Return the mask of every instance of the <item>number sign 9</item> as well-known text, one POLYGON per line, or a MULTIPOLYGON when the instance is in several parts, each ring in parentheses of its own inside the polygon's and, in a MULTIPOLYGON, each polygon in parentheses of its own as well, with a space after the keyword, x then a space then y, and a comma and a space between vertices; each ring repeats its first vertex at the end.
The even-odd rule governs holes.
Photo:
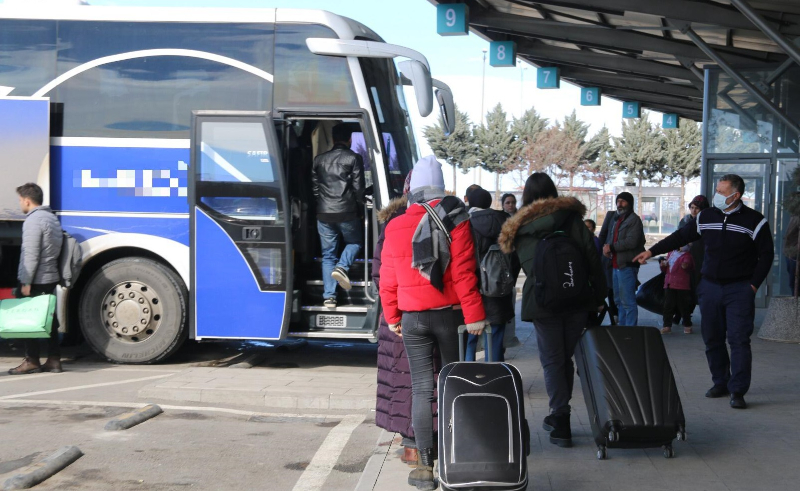
POLYGON ((601 94, 599 88, 581 88, 581 106, 599 106, 601 101, 601 94))
POLYGON ((444 36, 463 35, 468 35, 469 17, 469 7, 465 4, 441 4, 437 6, 437 33, 444 36))
POLYGON ((542 67, 537 69, 537 89, 556 89, 560 88, 560 79, 558 67, 542 67))
POLYGON ((512 41, 495 41, 490 43, 490 65, 494 67, 512 67, 516 66, 516 43, 512 41))

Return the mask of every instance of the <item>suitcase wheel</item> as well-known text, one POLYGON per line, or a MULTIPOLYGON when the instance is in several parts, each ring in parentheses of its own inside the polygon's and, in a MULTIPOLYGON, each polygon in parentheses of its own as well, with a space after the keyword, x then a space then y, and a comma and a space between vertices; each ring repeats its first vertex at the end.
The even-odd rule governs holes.
POLYGON ((686 441, 687 437, 686 432, 683 426, 684 425, 679 425, 677 433, 676 438, 679 441, 686 441))
POLYGON ((597 455, 597 459, 599 460, 603 460, 607 459, 607 447, 604 445, 598 445, 597 455))
POLYGON ((609 442, 615 442, 619 440, 619 434, 615 427, 613 427, 609 430, 607 438, 609 442))
POLYGON ((671 445, 664 445, 665 446, 662 446, 664 458, 670 458, 674 457, 674 451, 671 445))

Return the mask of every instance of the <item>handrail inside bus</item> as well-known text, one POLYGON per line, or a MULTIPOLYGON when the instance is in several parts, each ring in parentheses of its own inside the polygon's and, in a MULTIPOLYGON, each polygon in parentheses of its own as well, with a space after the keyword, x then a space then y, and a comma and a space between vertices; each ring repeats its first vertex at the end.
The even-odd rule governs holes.
POLYGON ((258 68, 235 59, 203 51, 182 49, 152 49, 128 52, 112 55, 96 59, 83 64, 69 70, 47 84, 36 92, 32 97, 42 97, 59 85, 75 76, 92 68, 115 62, 139 58, 162 56, 180 56, 204 59, 228 65, 250 73, 270 82, 273 82, 273 75, 258 68))

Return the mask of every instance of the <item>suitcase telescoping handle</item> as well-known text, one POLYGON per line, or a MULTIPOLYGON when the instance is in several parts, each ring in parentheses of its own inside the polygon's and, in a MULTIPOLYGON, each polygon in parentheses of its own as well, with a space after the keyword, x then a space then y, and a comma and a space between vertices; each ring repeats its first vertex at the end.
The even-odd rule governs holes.
MULTIPOLYGON (((465 344, 464 340, 467 332, 467 325, 462 325, 458 327, 459 349, 459 361, 465 361, 465 344)), ((487 358, 490 362, 494 361, 492 354, 492 330, 491 325, 487 324, 483 329, 483 333, 489 334, 485 337, 487 339, 485 348, 487 351, 487 358)))

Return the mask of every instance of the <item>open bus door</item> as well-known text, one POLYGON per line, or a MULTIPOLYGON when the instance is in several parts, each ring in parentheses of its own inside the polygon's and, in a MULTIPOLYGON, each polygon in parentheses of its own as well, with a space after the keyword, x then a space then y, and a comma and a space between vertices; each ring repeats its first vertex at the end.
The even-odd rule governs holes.
POLYGON ((292 292, 291 216, 279 145, 272 117, 269 112, 239 112, 195 111, 192 122, 191 163, 188 195, 191 221, 191 294, 193 302, 193 320, 196 339, 280 339, 286 336, 291 312, 292 292))

